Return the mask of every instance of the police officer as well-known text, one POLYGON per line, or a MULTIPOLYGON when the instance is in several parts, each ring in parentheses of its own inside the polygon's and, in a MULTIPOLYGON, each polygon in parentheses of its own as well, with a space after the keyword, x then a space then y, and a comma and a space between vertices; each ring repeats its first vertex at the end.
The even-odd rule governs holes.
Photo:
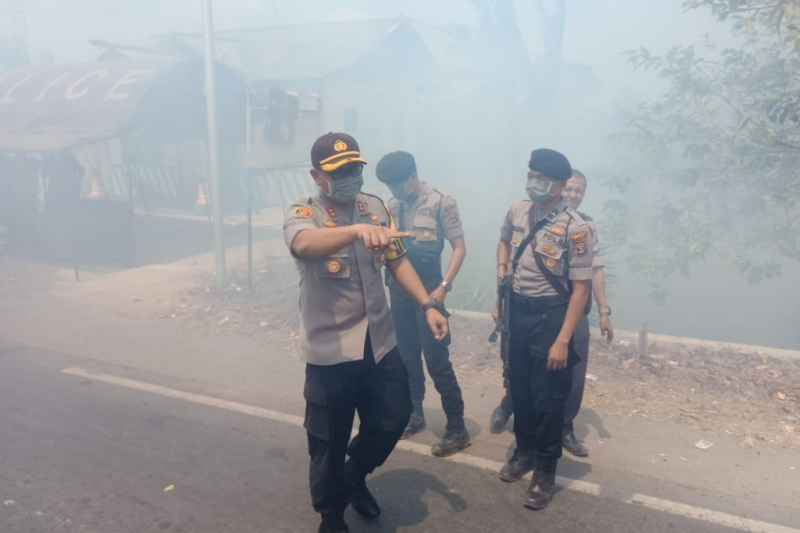
MULTIPOLYGON (((466 255, 464 234, 456 202, 452 197, 420 180, 413 155, 407 152, 399 151, 385 155, 379 162, 376 169, 377 178, 387 185, 393 196, 388 205, 391 213, 401 231, 409 233, 410 237, 405 240, 409 259, 430 295, 444 310, 444 300, 450 290, 466 255), (446 272, 442 275, 441 257, 446 239, 453 250, 446 272)), ((432 446, 432 455, 443 457, 451 455, 470 445, 470 436, 464 424, 464 404, 461 391, 449 357, 450 334, 439 342, 432 336, 421 309, 393 279, 387 276, 387 284, 390 290, 391 308, 397 330, 398 346, 408 371, 413 409, 409 422, 401 438, 406 438, 422 430, 426 425, 422 406, 425 393, 425 378, 422 365, 423 353, 428 371, 441 398, 442 406, 447 418, 446 432, 443 438, 432 446)))
POLYGON ((498 275, 512 274, 510 330, 510 385, 515 417, 516 448, 512 457, 500 472, 501 480, 515 482, 533 469, 534 477, 524 499, 524 506, 535 510, 546 507, 555 493, 555 478, 557 463, 562 454, 561 441, 565 401, 570 392, 573 366, 579 361, 571 339, 589 298, 592 273, 592 229, 581 216, 562 202, 561 193, 571 175, 571 168, 566 156, 553 150, 539 149, 531 153, 526 188, 530 199, 513 204, 505 219, 497 249, 498 275))
POLYGON ((311 149, 312 176, 320 191, 316 195, 300 199, 286 211, 283 236, 297 263, 300 276, 301 357, 307 363, 304 396, 306 403, 305 423, 310 459, 310 488, 314 510, 322 515, 319 533, 346 533, 348 528, 344 520, 344 511, 349 502, 361 516, 372 518, 380 516, 380 508, 366 486, 366 476, 387 459, 407 424, 411 410, 407 373, 396 345, 395 330, 383 287, 382 272, 384 265, 400 285, 424 311, 427 323, 438 341, 448 334, 448 323, 438 310, 438 304, 430 298, 408 259, 400 238, 408 235, 397 231, 389 213, 379 198, 361 192, 364 161, 354 138, 342 133, 329 133, 319 138, 311 149), (359 435, 350 440, 355 411, 360 419, 359 435))
MULTIPOLYGON (((574 435, 574 420, 580 409, 585 388, 590 336, 588 314, 584 313, 577 327, 573 339, 575 348, 581 360, 573 369, 573 380, 570 394, 565 405, 565 414, 562 441, 563 448, 577 457, 588 457, 588 450, 574 435)), ((606 301, 604 265, 600 250, 596 223, 587 215, 579 213, 590 226, 595 237, 593 244, 593 260, 592 293, 597 303, 600 320, 601 336, 610 343, 613 339, 614 333, 610 319, 611 309, 606 301)), ((587 184, 586 176, 579 170, 573 169, 572 176, 568 181, 562 195, 567 206, 577 211, 584 197, 587 184)))
MULTIPOLYGON (((588 449, 574 436, 574 420, 580 409, 584 393, 589 349, 589 332, 588 313, 584 313, 576 329, 573 339, 575 349, 581 361, 573 367, 573 380, 570 394, 566 402, 562 441, 563 448, 579 457, 588 457, 588 449)), ((596 225, 592 219, 583 213, 579 213, 590 226, 594 236, 592 247, 593 266, 592 292, 598 304, 600 317, 600 327, 602 336, 611 342, 614 334, 610 318, 611 309, 607 305, 603 264, 596 225)), ((562 196, 567 206, 577 210, 584 198, 587 180, 584 174, 573 168, 571 177, 562 192, 562 196)), ((491 431, 495 433, 501 432, 513 412, 513 407, 510 394, 507 393, 493 413, 491 420, 491 431)))

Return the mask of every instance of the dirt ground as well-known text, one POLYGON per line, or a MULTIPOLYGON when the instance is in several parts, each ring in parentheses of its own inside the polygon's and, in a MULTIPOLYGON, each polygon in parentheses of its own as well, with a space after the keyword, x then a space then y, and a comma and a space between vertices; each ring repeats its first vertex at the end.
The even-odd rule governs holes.
MULTIPOLYGON (((741 352, 720 345, 715 350, 677 345, 650 345, 648 358, 639 362, 635 345, 624 340, 609 344, 600 339, 592 339, 584 405, 602 413, 640 417, 655 421, 674 421, 715 434, 725 434, 735 437, 745 446, 800 447, 800 360, 788 360, 741 352)), ((163 300, 156 317, 174 322, 175 326, 201 336, 254 338, 266 346, 277 344, 298 357, 297 275, 292 261, 271 261, 269 268, 256 273, 253 293, 249 293, 241 273, 233 272, 230 285, 224 290, 211 289, 212 277, 202 278, 195 287, 163 300)), ((459 380, 501 394, 502 380, 498 347, 487 342, 492 325, 489 320, 456 316, 450 321, 453 333, 452 360, 459 380)))

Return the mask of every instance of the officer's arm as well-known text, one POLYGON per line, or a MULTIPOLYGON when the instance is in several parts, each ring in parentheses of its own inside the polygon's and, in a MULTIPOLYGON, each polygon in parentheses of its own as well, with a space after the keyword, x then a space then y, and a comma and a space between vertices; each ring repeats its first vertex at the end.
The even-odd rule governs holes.
POLYGON ((575 330, 584 312, 589 296, 591 289, 591 280, 581 280, 583 281, 572 280, 573 290, 569 302, 564 322, 555 343, 557 343, 568 346, 575 330))
POLYGON ((355 226, 345 226, 347 227, 309 229, 301 231, 297 234, 292 242, 291 249, 294 255, 308 259, 318 259, 327 257, 336 253, 353 243, 358 239, 358 235, 355 230, 355 226))
MULTIPOLYGON (((605 290, 605 282, 604 271, 602 267, 596 267, 593 269, 592 290, 597 304, 600 309, 608 307, 605 290)), ((614 339, 614 330, 609 315, 600 313, 600 324, 601 336, 605 338, 609 343, 614 339)))
POLYGON ((601 267, 595 267, 593 270, 593 275, 591 285, 593 294, 599 308, 603 308, 608 307, 607 302, 605 288, 605 284, 604 269, 601 267))
POLYGON ((505 242, 502 238, 498 243, 496 251, 498 281, 503 276, 510 272, 510 261, 512 248, 510 242, 505 242))
POLYGON ((407 258, 404 256, 396 260, 386 262, 387 268, 400 287, 410 295, 418 305, 422 306, 428 302, 430 298, 416 271, 407 258))
MULTIPOLYGON (((430 298, 416 271, 405 255, 401 257, 387 262, 387 267, 399 286, 403 289, 421 306, 427 304, 430 298)), ((434 336, 437 341, 444 339, 448 333, 449 327, 447 320, 436 307, 431 307, 424 312, 427 322, 434 336)))
POLYGON ((292 253, 299 257, 310 259, 318 259, 327 257, 358 241, 362 241, 367 249, 396 250, 394 240, 409 236, 404 232, 398 232, 393 228, 368 224, 356 224, 350 226, 331 228, 322 228, 302 230, 297 234, 291 244, 292 253))
POLYGON ((452 252, 444 278, 448 282, 453 283, 463 264, 466 254, 466 248, 465 239, 463 236, 449 239, 449 242, 452 249, 452 252))

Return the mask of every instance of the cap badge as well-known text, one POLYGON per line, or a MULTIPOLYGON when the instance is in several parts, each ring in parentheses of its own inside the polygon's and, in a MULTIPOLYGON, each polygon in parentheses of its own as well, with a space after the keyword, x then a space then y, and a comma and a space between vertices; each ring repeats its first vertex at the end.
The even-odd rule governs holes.
POLYGON ((347 150, 347 145, 344 141, 340 140, 337 140, 333 147, 336 152, 341 152, 347 150))

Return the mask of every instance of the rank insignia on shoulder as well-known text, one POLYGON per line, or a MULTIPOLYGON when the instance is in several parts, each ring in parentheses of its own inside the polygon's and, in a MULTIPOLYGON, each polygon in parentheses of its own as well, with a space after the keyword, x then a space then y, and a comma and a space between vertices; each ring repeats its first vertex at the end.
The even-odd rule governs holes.
POLYGON ((333 219, 337 218, 337 214, 335 209, 332 207, 328 207, 327 210, 328 213, 331 218, 333 219))
POLYGON ((366 211, 366 209, 362 201, 359 200, 357 203, 359 212, 361 213, 365 213, 366 211))
POLYGON ((323 226, 327 227, 328 228, 332 228, 337 227, 337 223, 331 220, 326 220, 328 221, 323 222, 323 226))
POLYGON ((313 215, 313 211, 309 208, 305 206, 301 206, 296 208, 295 208, 294 212, 295 216, 298 216, 306 218, 311 218, 313 215))
POLYGON ((333 274, 340 272, 342 267, 342 263, 338 260, 331 260, 326 263, 326 269, 328 273, 333 274))

